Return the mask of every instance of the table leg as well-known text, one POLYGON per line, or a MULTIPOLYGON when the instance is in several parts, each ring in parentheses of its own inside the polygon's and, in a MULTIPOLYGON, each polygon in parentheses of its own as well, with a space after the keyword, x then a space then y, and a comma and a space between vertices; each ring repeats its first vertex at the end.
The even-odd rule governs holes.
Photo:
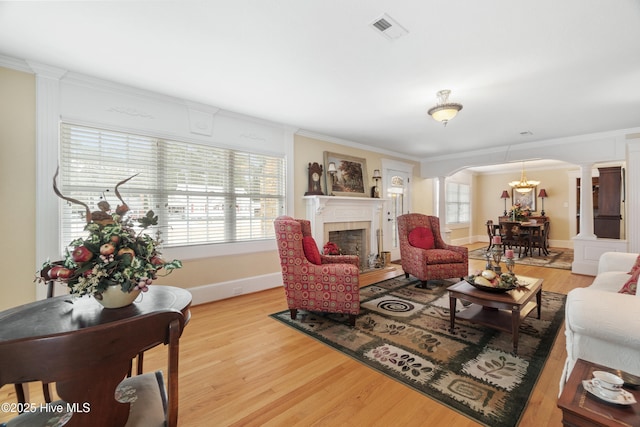
POLYGON ((456 297, 450 295, 450 330, 451 334, 454 334, 455 316, 455 311, 457 303, 457 301, 456 297))
POLYGON ((517 354, 519 334, 520 317, 520 313, 517 309, 512 309, 512 328, 513 346, 513 350, 514 354, 517 354))
POLYGON ((541 317, 541 302, 542 292, 542 288, 540 288, 536 295, 537 307, 537 318, 540 319, 541 317))

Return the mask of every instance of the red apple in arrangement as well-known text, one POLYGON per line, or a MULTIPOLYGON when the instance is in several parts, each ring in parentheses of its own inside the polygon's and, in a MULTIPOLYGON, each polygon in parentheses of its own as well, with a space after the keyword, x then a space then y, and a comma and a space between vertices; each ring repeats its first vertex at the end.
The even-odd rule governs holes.
POLYGON ((49 278, 53 280, 58 279, 67 279, 72 276, 74 271, 68 268, 58 265, 53 265, 55 266, 51 267, 48 273, 49 278))
POLYGON ((111 243, 106 243, 100 246, 100 254, 103 255, 107 256, 113 254, 115 251, 115 246, 111 243))
POLYGON ((115 245, 117 245, 120 241, 120 236, 114 235, 112 237, 111 235, 110 241, 115 245))
POLYGON ((132 260, 135 256, 135 251, 131 248, 126 247, 120 249, 117 254, 118 256, 122 256, 126 254, 129 254, 132 258, 132 260))
POLYGON ((88 261, 93 257, 93 253, 85 246, 77 246, 72 253, 72 257, 75 262, 79 262, 80 263, 88 261))
POLYGON ((61 267, 58 273, 58 278, 64 279, 68 279, 69 278, 74 274, 74 270, 65 267, 61 267))
POLYGON ((59 270, 64 267, 58 265, 54 265, 54 266, 50 268, 47 274, 50 279, 54 280, 58 278, 59 274, 59 270))

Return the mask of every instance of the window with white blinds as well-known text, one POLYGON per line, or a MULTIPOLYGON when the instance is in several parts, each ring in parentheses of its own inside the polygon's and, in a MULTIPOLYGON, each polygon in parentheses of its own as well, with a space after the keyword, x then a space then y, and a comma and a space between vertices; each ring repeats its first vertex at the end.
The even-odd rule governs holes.
MULTIPOLYGON (((112 211, 121 203, 113 192, 117 182, 136 174, 134 178, 119 187, 119 192, 129 207, 131 217, 143 216, 150 208, 158 215, 162 241, 165 247, 241 242, 274 238, 273 220, 285 211, 285 161, 283 157, 245 152, 199 144, 175 141, 63 123, 61 127, 61 158, 58 185, 63 195, 88 203, 91 210, 98 210, 97 203, 102 200, 109 201, 112 211)), ((84 236, 85 209, 82 205, 65 203, 62 214, 62 243, 67 244, 75 238, 84 236)))
POLYGON ((465 224, 470 222, 470 187, 468 184, 452 183, 446 183, 446 224, 465 224))

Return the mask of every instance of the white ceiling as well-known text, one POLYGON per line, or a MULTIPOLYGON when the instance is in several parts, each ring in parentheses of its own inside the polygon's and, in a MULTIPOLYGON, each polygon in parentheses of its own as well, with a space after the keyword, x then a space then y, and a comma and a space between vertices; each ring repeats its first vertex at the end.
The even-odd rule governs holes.
POLYGON ((635 127, 640 126, 640 2, 636 0, 546 0, 530 1, 498 0, 238 0, 180 1, 57 2, 0 2, 0 55, 30 60, 294 126, 301 129, 422 158, 483 148, 635 127), (451 100, 465 106, 446 128, 425 114, 436 102, 437 90, 452 89, 451 100), (407 35, 392 42, 369 25, 386 13, 409 31, 407 35))

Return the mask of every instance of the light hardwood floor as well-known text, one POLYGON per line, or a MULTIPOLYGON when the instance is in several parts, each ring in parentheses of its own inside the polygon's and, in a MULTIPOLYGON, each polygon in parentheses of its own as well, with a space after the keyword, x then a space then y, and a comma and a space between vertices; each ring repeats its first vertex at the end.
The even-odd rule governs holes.
MULTIPOLYGON (((267 315, 287 308, 282 289, 278 288, 193 307, 191 320, 184 331, 180 344, 180 402, 179 425, 187 427, 237 426, 478 426, 474 421, 322 344, 271 319, 267 315)), ((566 353, 564 332, 562 328, 550 353, 549 358, 531 396, 520 426, 561 426, 561 412, 556 406, 559 381, 566 353)), ((565 294, 571 289, 590 285, 594 277, 577 275, 565 270, 524 266, 516 266, 516 272, 523 275, 544 278, 544 290, 565 294)), ((163 369, 166 362, 166 349, 157 348, 145 353, 145 370, 163 369)), ((379 271, 363 275, 361 285, 366 285, 403 273, 399 266, 395 271, 379 271)), ((12 385, 0 388, 0 402, 15 402, 15 396, 12 385)), ((38 402, 42 395, 38 386, 31 386, 32 401, 38 402)), ((470 260, 470 272, 483 268, 484 261, 470 260)), ((10 418, 9 414, 0 412, 0 422, 10 418)), ((483 246, 479 243, 467 246, 471 249, 483 246)))

